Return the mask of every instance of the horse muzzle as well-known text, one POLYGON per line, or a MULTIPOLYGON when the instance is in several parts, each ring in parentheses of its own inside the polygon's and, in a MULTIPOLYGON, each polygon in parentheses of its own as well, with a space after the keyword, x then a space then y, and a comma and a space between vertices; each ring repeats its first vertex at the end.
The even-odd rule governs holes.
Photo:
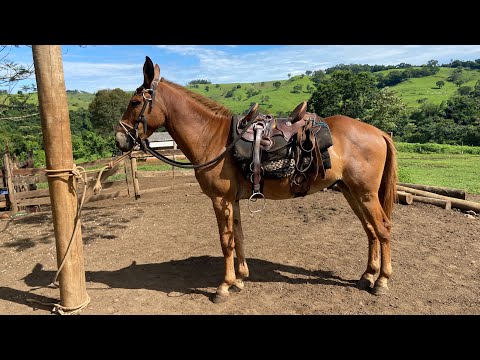
POLYGON ((122 131, 118 131, 115 136, 116 144, 117 148, 118 148, 124 152, 130 151, 133 147, 134 146, 134 142, 132 138, 129 135, 122 131))

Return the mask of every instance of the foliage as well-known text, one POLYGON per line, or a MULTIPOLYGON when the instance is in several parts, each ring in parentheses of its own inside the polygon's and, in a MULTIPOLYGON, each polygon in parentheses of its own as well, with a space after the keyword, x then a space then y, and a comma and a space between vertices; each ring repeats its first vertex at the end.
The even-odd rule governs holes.
POLYGON ((131 98, 131 94, 127 93, 119 88, 112 90, 99 90, 96 94, 89 106, 91 124, 96 131, 102 134, 111 134, 113 128, 121 118, 126 109, 131 98))
POLYGON ((366 114, 363 120, 368 123, 388 132, 395 130, 401 121, 407 118, 406 106, 400 98, 392 91, 387 88, 384 88, 377 92, 374 92, 371 99, 370 107, 366 110, 366 114))
POLYGON ((376 81, 375 77, 371 74, 365 72, 356 74, 350 71, 342 70, 334 72, 329 79, 324 80, 318 85, 317 90, 311 97, 308 102, 309 108, 319 115, 323 117, 329 116, 337 114, 341 114, 355 118, 362 118, 366 115, 366 111, 371 101, 372 96, 377 90, 375 85, 376 81))
POLYGON ((205 84, 211 84, 211 81, 204 79, 195 79, 197 80, 193 80, 188 83, 188 85, 205 84))

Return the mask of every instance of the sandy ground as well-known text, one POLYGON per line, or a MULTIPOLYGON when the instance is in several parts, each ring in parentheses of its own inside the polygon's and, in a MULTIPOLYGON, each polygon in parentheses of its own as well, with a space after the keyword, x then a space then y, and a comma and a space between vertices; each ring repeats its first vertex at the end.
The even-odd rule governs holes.
MULTIPOLYGON (((267 201, 267 208, 259 214, 250 214, 242 200, 242 218, 250 277, 243 292, 232 294, 228 303, 214 304, 211 299, 223 276, 223 260, 214 213, 210 201, 196 185, 145 195, 139 200, 125 197, 89 203, 84 206, 82 223, 87 289, 92 302, 81 314, 480 314, 480 217, 469 218, 459 211, 449 211, 426 204, 396 205, 393 218, 392 261, 393 270, 389 294, 379 297, 356 288, 355 283, 367 266, 367 239, 361 225, 341 193, 328 191, 293 200, 267 201)), ((59 300, 59 290, 47 287, 56 272, 55 245, 51 213, 45 206, 40 212, 0 221, 0 314, 50 314, 49 307, 27 302, 29 298, 45 301, 59 300)), ((172 181, 168 176, 141 180, 140 189, 170 185, 172 181)), ((176 184, 194 182, 194 176, 177 176, 176 184)), ((480 196, 470 196, 469 200, 480 201, 480 196)))

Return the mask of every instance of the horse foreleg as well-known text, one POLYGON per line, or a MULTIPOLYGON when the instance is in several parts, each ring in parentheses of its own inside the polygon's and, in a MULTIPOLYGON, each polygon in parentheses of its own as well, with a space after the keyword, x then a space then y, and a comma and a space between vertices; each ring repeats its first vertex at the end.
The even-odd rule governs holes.
POLYGON ((246 260, 245 256, 244 245, 244 237, 242 227, 240 209, 239 200, 236 200, 233 205, 233 224, 234 236, 235 250, 237 257, 238 265, 236 277, 235 286, 238 290, 242 290, 244 287, 244 281, 249 275, 249 271, 246 260))
POLYGON ((377 194, 366 194, 361 198, 362 210, 365 216, 367 223, 371 224, 380 243, 381 262, 380 267, 380 274, 374 285, 372 292, 373 294, 378 295, 384 294, 388 289, 388 280, 392 273, 390 246, 391 227, 391 223, 385 214, 381 206, 377 194))
POLYGON ((367 235, 369 247, 368 254, 368 260, 367 267, 357 284, 358 288, 364 290, 368 290, 374 286, 375 278, 380 269, 379 248, 379 242, 374 229, 366 220, 362 210, 360 202, 352 194, 348 187, 343 183, 338 183, 337 185, 341 190, 348 203, 361 222, 364 229, 367 235))
POLYGON ((213 300, 216 303, 222 302, 228 299, 230 287, 235 284, 236 279, 234 267, 234 262, 233 251, 235 244, 233 229, 234 218, 233 213, 233 207, 232 202, 220 197, 212 199, 214 210, 216 215, 220 238, 220 241, 225 262, 225 267, 224 280, 216 290, 216 294, 213 300))

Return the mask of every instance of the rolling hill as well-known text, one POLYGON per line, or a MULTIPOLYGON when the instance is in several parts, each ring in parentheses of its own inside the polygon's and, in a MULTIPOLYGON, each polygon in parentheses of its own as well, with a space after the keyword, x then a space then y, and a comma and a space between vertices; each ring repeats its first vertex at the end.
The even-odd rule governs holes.
MULTIPOLYGON (((313 81, 308 76, 300 75, 286 80, 270 81, 251 83, 205 84, 190 85, 186 88, 206 96, 224 105, 237 114, 242 113, 249 108, 252 102, 258 102, 263 113, 289 113, 301 102, 309 99, 315 89, 313 81), (280 83, 279 87, 273 84, 280 83), (297 90, 293 89, 297 86, 297 90)), ((416 108, 420 105, 417 101, 425 98, 437 105, 455 94, 458 88, 455 84, 447 81, 447 79, 455 69, 442 67, 437 74, 425 77, 408 79, 390 88, 399 95, 409 108, 416 108), (436 82, 440 80, 444 81, 445 85, 441 88, 436 87, 436 82)), ((95 94, 78 91, 68 91, 67 93, 70 110, 87 109, 95 94)), ((464 70, 464 77, 467 81, 463 85, 473 86, 480 78, 480 70, 464 70)), ((34 103, 38 102, 36 96, 32 96, 28 102, 34 103)), ((391 70, 387 70, 379 73, 388 74, 391 70)), ((0 102, 3 96, 0 95, 0 102)))

